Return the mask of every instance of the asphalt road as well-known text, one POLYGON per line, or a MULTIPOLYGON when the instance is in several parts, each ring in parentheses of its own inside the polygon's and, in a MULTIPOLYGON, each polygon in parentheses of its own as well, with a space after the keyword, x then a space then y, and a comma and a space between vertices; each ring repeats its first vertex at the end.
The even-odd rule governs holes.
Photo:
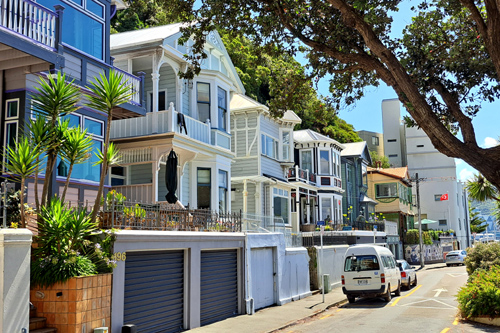
POLYGON ((314 317, 300 322, 293 326, 281 331, 290 333, 337 332, 396 332, 400 333, 421 332, 451 333, 460 332, 499 332, 499 328, 468 322, 462 322, 458 318, 457 302, 455 297, 460 287, 467 282, 467 274, 464 266, 447 267, 443 264, 432 265, 417 273, 419 285, 409 290, 403 290, 400 297, 394 297, 390 303, 384 302, 382 298, 372 299, 357 298, 354 304, 345 304, 339 307, 333 308, 314 317))

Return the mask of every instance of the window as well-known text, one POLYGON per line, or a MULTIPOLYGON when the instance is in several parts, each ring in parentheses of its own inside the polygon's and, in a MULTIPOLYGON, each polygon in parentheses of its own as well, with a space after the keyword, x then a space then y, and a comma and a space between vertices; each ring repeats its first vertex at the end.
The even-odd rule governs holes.
POLYGON ((288 131, 283 131, 282 134, 282 160, 287 161, 290 159, 290 132, 288 131))
POLYGON ((111 168, 111 174, 110 172, 111 182, 111 186, 117 186, 126 185, 126 167, 122 167, 116 166, 111 168))
POLYGON ((379 138, 375 136, 372 136, 372 145, 377 146, 379 146, 379 138))
POLYGON ((17 121, 11 121, 5 123, 5 127, 4 148, 4 169, 5 171, 5 166, 8 162, 8 157, 7 159, 8 152, 8 148, 6 147, 14 147, 15 143, 17 139, 18 131, 18 125, 17 121))
POLYGON ((227 130, 227 95, 226 91, 218 87, 218 120, 219 124, 217 128, 222 129, 225 131, 227 130))
POLYGON ((357 256, 347 256, 345 263, 344 271, 362 271, 379 270, 380 268, 379 261, 375 255, 361 255, 357 256))
POLYGON ((387 183, 385 184, 376 184, 375 186, 376 194, 376 198, 383 198, 398 197, 398 184, 396 183, 387 183))
POLYGON ((320 150, 320 173, 323 174, 330 174, 330 151, 324 150, 320 150))
POLYGON ((278 158, 278 141, 264 134, 261 135, 262 145, 262 154, 267 156, 271 158, 278 158))
POLYGON ((289 223, 288 216, 288 207, 289 203, 288 192, 289 191, 281 189, 275 188, 274 187, 273 192, 274 217, 280 217, 282 218, 284 223, 287 224, 289 223))
MULTIPOLYGON (((167 110, 166 91, 164 90, 162 90, 158 92, 158 111, 162 111, 167 110)), ((153 94, 154 93, 150 92, 149 97, 149 112, 153 112, 153 94)))
POLYGON ((227 212, 227 205, 228 179, 228 175, 227 171, 219 170, 219 211, 223 213, 227 212))
POLYGON ((199 209, 205 208, 206 209, 211 209, 211 170, 204 168, 197 168, 197 205, 199 209))
POLYGON ((211 119, 210 116, 210 85, 207 83, 197 83, 197 98, 198 120, 204 122, 211 119))
POLYGON ((77 115, 73 114, 69 114, 63 117, 63 121, 69 120, 69 127, 71 128, 75 128, 79 126, 80 126, 81 117, 77 115))
MULTIPOLYGON (((62 41, 67 44, 80 50, 100 60, 104 60, 104 31, 105 15, 103 6, 91 0, 86 0, 86 9, 82 8, 77 9, 77 7, 69 4, 72 2, 64 2, 64 28, 62 31, 62 41)), ((57 0, 38 0, 36 1, 49 9, 54 11, 54 6, 62 3, 57 0)))
POLYGON ((16 119, 18 118, 19 110, 19 99, 15 99, 11 100, 7 100, 6 103, 6 119, 16 119))
POLYGON ((312 173, 313 170, 312 165, 312 151, 301 151, 301 163, 300 165, 302 170, 308 170, 312 173))
POLYGON ((323 197, 322 199, 321 197, 321 219, 326 222, 331 222, 333 217, 332 212, 332 202, 331 198, 327 198, 323 197))
POLYGON ((367 187, 368 186, 367 173, 367 166, 363 164, 362 167, 362 185, 367 187))
POLYGON ((103 129, 104 123, 100 121, 95 120, 85 117, 84 122, 84 128, 86 128, 88 134, 94 134, 94 136, 104 137, 103 131, 103 129))
POLYGON ((439 219, 441 220, 437 220, 439 221, 439 225, 447 225, 447 220, 445 219, 439 219))

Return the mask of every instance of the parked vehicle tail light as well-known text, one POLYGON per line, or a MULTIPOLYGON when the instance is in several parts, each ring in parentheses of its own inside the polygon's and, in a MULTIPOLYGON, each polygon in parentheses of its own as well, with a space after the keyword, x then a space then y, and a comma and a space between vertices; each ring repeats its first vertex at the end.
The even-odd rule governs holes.
POLYGON ((401 273, 401 277, 404 277, 402 278, 406 277, 406 272, 402 271, 401 273))
POLYGON ((345 279, 343 275, 342 274, 341 279, 342 285, 345 285, 345 279))
POLYGON ((385 275, 383 272, 381 275, 381 283, 385 283, 385 275))

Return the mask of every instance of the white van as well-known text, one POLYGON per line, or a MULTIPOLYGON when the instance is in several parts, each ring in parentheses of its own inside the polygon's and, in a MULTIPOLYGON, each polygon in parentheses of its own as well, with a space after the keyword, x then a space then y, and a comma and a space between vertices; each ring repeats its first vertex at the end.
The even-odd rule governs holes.
POLYGON ((390 250, 384 247, 375 245, 354 245, 347 249, 344 259, 344 271, 341 278, 343 294, 347 295, 349 303, 354 303, 356 297, 378 297, 382 296, 389 303, 391 299, 391 292, 394 292, 396 296, 400 296, 401 280, 399 271, 394 256, 390 250))

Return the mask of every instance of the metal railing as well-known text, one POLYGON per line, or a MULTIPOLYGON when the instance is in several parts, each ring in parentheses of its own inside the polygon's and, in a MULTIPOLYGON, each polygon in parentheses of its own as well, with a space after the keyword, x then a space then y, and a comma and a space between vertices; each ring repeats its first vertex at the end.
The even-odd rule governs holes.
POLYGON ((240 232, 242 229, 241 213, 227 213, 215 212, 208 209, 192 209, 188 208, 182 209, 175 205, 163 204, 145 204, 129 202, 122 202, 110 201, 105 204, 101 213, 100 223, 100 227, 105 229, 116 228, 114 229, 148 230, 181 231, 204 231, 227 232, 240 232))
POLYGON ((113 67, 113 69, 123 75, 121 83, 122 84, 126 82, 128 87, 129 85, 132 95, 130 101, 132 103, 137 105, 141 105, 141 88, 142 78, 136 76, 120 69, 116 67, 113 67))
POLYGON ((0 0, 0 26, 24 36, 51 48, 55 49, 56 39, 56 22, 57 14, 54 12, 36 3, 29 0, 0 0))
MULTIPOLYGON (((323 237, 323 245, 327 246, 332 245, 347 245, 351 242, 348 241, 348 235, 342 235, 333 231, 325 231, 323 237)), ((321 245, 320 232, 307 232, 301 234, 302 242, 302 246, 306 247, 319 246, 321 245)))

